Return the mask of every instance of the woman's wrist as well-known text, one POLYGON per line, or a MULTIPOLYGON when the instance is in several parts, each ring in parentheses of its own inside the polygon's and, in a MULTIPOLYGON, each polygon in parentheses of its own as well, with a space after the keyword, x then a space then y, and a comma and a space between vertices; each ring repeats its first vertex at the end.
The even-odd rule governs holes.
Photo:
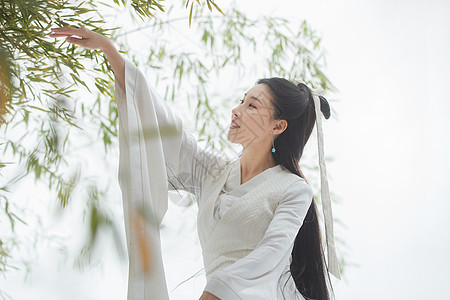
POLYGON ((101 49, 104 53, 110 65, 111 66, 120 86, 125 90, 125 61, 124 59, 115 46, 112 41, 108 39, 105 44, 105 45, 101 47, 101 49))
POLYGON ((106 55, 110 55, 113 54, 118 51, 113 42, 109 39, 105 37, 105 40, 103 44, 100 48, 100 50, 104 52, 106 55))

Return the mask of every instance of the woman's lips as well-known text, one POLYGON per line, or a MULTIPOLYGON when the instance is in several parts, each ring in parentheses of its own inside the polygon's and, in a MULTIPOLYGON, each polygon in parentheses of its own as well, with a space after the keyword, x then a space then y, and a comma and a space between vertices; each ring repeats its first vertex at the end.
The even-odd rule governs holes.
POLYGON ((230 127, 230 129, 235 129, 240 127, 241 126, 237 125, 237 123, 232 120, 230 127))

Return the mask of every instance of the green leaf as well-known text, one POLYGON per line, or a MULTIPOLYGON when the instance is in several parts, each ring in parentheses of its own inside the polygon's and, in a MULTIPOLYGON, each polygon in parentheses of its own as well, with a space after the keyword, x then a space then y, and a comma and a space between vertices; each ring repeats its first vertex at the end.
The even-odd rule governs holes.
POLYGON ((225 15, 222 10, 221 10, 219 6, 216 5, 214 1, 210 0, 209 2, 211 2, 216 9, 223 15, 225 15))
POLYGON ((210 12, 212 12, 212 8, 210 2, 210 0, 205 1, 207 2, 207 5, 210 12))
POLYGON ((191 26, 191 22, 193 9, 194 2, 192 2, 191 5, 189 16, 189 28, 191 26))

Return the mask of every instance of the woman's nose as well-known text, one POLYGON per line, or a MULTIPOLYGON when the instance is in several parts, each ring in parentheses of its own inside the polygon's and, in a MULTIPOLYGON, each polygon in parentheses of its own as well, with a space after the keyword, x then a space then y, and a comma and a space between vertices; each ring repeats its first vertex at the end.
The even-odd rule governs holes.
POLYGON ((239 107, 234 107, 236 108, 232 109, 232 118, 233 116, 240 117, 240 113, 237 108, 239 107))

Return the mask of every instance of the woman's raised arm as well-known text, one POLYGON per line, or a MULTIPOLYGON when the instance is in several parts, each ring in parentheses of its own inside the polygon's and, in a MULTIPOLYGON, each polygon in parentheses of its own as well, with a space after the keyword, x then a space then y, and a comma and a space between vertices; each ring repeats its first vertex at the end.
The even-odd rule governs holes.
POLYGON ((125 90, 125 64, 124 59, 115 47, 111 40, 100 34, 89 30, 85 28, 63 27, 59 28, 54 28, 50 29, 55 33, 50 34, 51 37, 66 37, 66 42, 81 46, 88 49, 100 49, 105 53, 106 57, 112 68, 120 86, 125 90))

